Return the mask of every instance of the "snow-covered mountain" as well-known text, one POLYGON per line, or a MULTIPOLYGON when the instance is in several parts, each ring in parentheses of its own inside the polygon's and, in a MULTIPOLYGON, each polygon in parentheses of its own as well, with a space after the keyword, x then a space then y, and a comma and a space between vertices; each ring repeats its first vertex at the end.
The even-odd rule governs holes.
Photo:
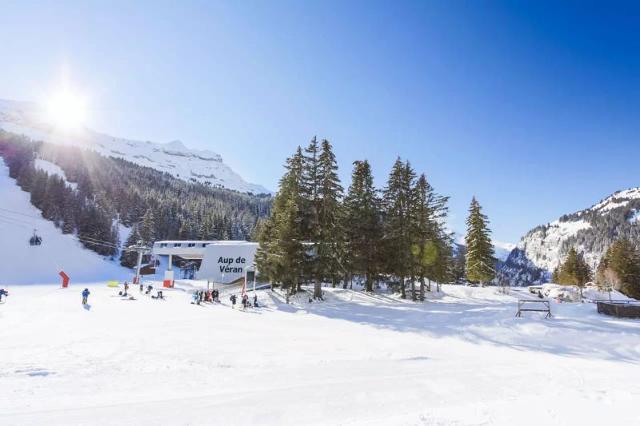
POLYGON ((224 163, 220 155, 212 151, 188 149, 182 142, 157 143, 149 141, 138 141, 115 137, 88 129, 61 130, 46 122, 44 110, 36 104, 16 101, 0 100, 0 128, 8 132, 27 136, 32 139, 59 144, 71 144, 91 149, 103 155, 125 159, 134 163, 168 173, 181 180, 199 182, 242 192, 261 193, 270 193, 267 189, 260 185, 249 183, 224 163))
POLYGON ((613 242, 620 238, 627 238, 635 242, 640 243, 640 188, 634 188, 617 192, 589 208, 560 218, 548 224, 534 228, 523 237, 508 257, 501 271, 504 278, 508 279, 514 284, 523 285, 542 282, 549 279, 552 272, 563 259, 570 248, 574 247, 583 254, 585 259, 593 271, 597 268, 602 256, 613 242))

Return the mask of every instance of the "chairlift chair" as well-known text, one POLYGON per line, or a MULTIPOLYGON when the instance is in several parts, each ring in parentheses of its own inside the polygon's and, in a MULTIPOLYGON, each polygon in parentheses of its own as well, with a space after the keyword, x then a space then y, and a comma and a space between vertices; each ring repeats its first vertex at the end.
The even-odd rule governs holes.
POLYGON ((29 244, 32 246, 38 246, 42 244, 42 238, 37 234, 37 230, 35 228, 32 236, 31 236, 29 240, 29 244))

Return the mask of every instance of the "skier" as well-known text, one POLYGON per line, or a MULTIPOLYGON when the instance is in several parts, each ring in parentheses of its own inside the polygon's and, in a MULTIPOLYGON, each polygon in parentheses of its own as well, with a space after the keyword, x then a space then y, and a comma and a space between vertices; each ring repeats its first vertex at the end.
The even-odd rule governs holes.
POLYGON ((88 298, 90 294, 90 290, 89 292, 88 288, 85 288, 82 293, 82 304, 85 305, 88 303, 88 298))
POLYGON ((128 291, 129 287, 129 285, 127 281, 125 281, 124 284, 124 291, 125 289, 124 294, 126 295, 128 291))
POLYGON ((9 295, 8 291, 2 288, 1 290, 0 288, 0 302, 2 302, 2 298, 3 296, 7 296, 9 295))
POLYGON ((242 301, 243 309, 245 309, 249 306, 248 295, 246 294, 245 293, 242 297, 242 301))
POLYGON ((235 308, 235 306, 237 299, 235 294, 233 294, 230 296, 230 300, 232 304, 232 308, 235 308))
POLYGON ((139 288, 141 294, 144 290, 144 287, 142 283, 140 283, 139 288))
POLYGON ((253 302, 253 306, 256 308, 258 308, 258 300, 257 295, 254 295, 253 302))
POLYGON ((192 300, 191 304, 198 304, 199 306, 199 296, 197 292, 194 292, 192 296, 192 300))
POLYGON ((147 290, 145 294, 150 294, 153 289, 154 288, 150 285, 148 285, 147 288, 147 290))

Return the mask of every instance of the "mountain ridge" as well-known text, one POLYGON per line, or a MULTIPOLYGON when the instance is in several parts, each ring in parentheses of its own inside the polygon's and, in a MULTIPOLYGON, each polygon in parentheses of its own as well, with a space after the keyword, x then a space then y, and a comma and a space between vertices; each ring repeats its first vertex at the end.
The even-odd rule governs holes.
POLYGON ((237 173, 225 164, 220 154, 207 150, 188 149, 182 141, 176 140, 166 143, 133 140, 109 135, 86 128, 62 130, 46 122, 44 109, 35 103, 0 99, 0 128, 8 132, 26 136, 32 139, 57 144, 74 145, 93 150, 103 155, 124 159, 134 163, 168 173, 184 181, 198 182, 217 187, 255 194, 272 194, 264 186, 247 182, 237 173))
POLYGON ((621 238, 627 238, 636 244, 640 243, 640 187, 633 187, 617 191, 589 207, 563 216, 554 221, 536 227, 527 232, 520 240, 505 262, 500 271, 500 278, 507 280, 516 285, 536 284, 549 280, 553 271, 560 263, 570 248, 574 246, 581 254, 594 272, 610 244, 621 238))

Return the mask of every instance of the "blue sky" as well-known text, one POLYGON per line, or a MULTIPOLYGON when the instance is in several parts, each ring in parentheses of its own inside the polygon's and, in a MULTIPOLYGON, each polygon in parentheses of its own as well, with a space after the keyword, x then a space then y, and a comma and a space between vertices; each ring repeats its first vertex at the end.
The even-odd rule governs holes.
POLYGON ((368 158, 374 167, 377 186, 382 186, 397 155, 410 160, 418 172, 424 172, 438 191, 451 197, 451 226, 462 233, 470 197, 477 196, 491 220, 495 239, 514 242, 532 227, 594 203, 616 190, 640 185, 640 7, 639 3, 442 1, 402 2, 353 1, 229 2, 43 2, 3 2, 0 26, 0 98, 41 101, 68 74, 75 88, 89 96, 91 127, 114 135, 162 142, 180 138, 189 147, 215 150, 246 179, 275 189, 285 156, 315 135, 333 142, 347 184, 352 160, 368 158))

